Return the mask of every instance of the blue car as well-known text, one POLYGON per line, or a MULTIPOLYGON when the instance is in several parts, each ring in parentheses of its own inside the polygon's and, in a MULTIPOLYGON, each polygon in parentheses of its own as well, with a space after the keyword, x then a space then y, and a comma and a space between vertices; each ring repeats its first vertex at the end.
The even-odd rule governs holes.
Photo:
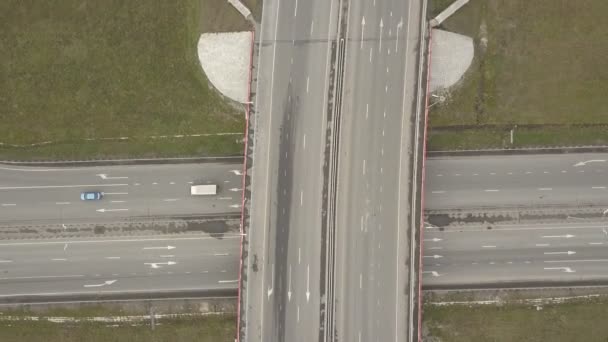
POLYGON ((91 191, 89 192, 82 192, 80 197, 82 201, 95 200, 100 200, 103 196, 103 192, 91 191))

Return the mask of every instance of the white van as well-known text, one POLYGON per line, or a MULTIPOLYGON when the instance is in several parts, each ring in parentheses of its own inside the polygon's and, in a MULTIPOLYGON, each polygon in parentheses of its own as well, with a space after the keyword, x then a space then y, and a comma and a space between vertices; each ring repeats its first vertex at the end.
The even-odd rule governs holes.
POLYGON ((191 188, 191 195, 216 195, 217 193, 217 185, 213 184, 209 184, 205 185, 192 185, 191 188))

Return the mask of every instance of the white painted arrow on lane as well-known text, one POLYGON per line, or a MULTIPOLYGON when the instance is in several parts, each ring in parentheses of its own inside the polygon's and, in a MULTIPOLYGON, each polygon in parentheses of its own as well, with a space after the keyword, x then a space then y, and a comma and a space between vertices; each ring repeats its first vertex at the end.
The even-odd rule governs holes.
POLYGON ((576 236, 574 235, 569 234, 565 235, 557 235, 547 236, 543 236, 543 238, 571 238, 576 236))
POLYGON ((383 20, 382 18, 381 18, 379 26, 380 27, 379 44, 379 48, 378 50, 380 51, 382 47, 383 28, 384 27, 383 20))
POLYGON ((112 212, 123 211, 127 211, 130 209, 98 209, 95 211, 103 213, 106 212, 112 212))
POLYGON ((310 274, 309 265, 307 265, 307 287, 306 294, 307 302, 309 302, 310 296, 310 286, 309 288, 310 282, 310 277, 309 279, 310 274))
POLYGON ((98 176, 102 178, 103 180, 114 179, 127 179, 129 178, 125 176, 119 177, 110 177, 106 175, 108 174, 99 174, 95 175, 98 176))
POLYGON ((169 250, 177 248, 174 246, 167 245, 169 246, 155 247, 145 247, 142 249, 147 250, 152 250, 161 249, 165 249, 169 250))
POLYGON ((576 272, 569 267, 551 267, 549 268, 544 268, 544 270, 560 270, 566 273, 572 273, 576 272))
POLYGON ((403 25, 403 19, 401 18, 399 23, 397 24, 396 41, 396 52, 398 53, 399 34, 399 32, 403 25))
POLYGON ((268 288, 267 294, 268 300, 273 293, 274 283, 274 264, 272 264, 271 277, 271 287, 268 288))
POLYGON ((602 160, 596 159, 598 160, 591 160, 580 162, 577 163, 573 165, 575 167, 586 166, 586 164, 591 163, 595 163, 606 162, 606 160, 602 160))
POLYGON ((173 261, 167 261, 169 262, 165 262, 149 263, 145 263, 143 264, 148 265, 152 268, 156 269, 166 265, 169 266, 174 265, 177 263, 173 261))
POLYGON ((242 206, 238 204, 233 204, 229 206, 232 208, 239 208, 242 206))
POLYGON ((289 276, 288 283, 288 299, 290 302, 291 298, 291 293, 292 295, 291 286, 291 276, 292 272, 291 265, 289 267, 289 273, 288 278, 289 276))
POLYGON ((438 277, 441 275, 438 272, 434 271, 424 271, 421 273, 426 274, 430 274, 434 277, 438 277))
POLYGON ((563 252, 544 252, 545 255, 556 255, 563 254, 572 255, 577 253, 574 251, 565 251, 563 252))
POLYGON ((118 280, 107 280, 100 284, 94 284, 84 285, 85 288, 96 287, 101 287, 109 285, 111 285, 117 281, 118 280))
POLYGON ((365 20, 365 19, 364 15, 362 18, 361 25, 362 27, 361 32, 361 36, 360 49, 362 49, 363 42, 364 38, 365 20))
POLYGON ((442 241, 442 239, 440 238, 435 238, 431 239, 425 239, 422 241, 429 242, 435 242, 442 241))
POLYGON ((440 255, 431 255, 429 256, 422 256, 425 258, 431 258, 436 259, 444 257, 440 255))
POLYGON ((241 176, 242 174, 243 173, 239 170, 238 170, 234 169, 236 170, 232 170, 229 172, 236 174, 234 175, 241 176))
POLYGON ((232 188, 228 190, 235 192, 240 191, 243 189, 237 188, 232 188))

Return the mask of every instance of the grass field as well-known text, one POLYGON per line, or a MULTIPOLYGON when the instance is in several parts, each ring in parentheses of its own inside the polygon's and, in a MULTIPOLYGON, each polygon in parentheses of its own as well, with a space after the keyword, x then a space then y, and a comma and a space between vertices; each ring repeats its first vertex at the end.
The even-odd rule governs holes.
POLYGON ((539 311, 535 305, 521 305, 507 304, 499 306, 495 305, 461 305, 439 306, 425 305, 423 314, 426 337, 424 341, 449 342, 510 342, 514 341, 523 342, 543 342, 547 341, 556 342, 608 342, 608 325, 604 324, 606 317, 608 301, 604 299, 592 299, 574 301, 561 304, 544 304, 539 311))
POLYGON ((201 342, 233 342, 236 334, 236 318, 231 315, 225 316, 210 316, 202 318, 190 318, 168 319, 159 320, 153 331, 149 324, 80 322, 76 323, 56 323, 44 320, 34 321, 23 320, 13 321, 0 321, 0 341, 7 342, 37 342, 41 341, 50 342, 118 342, 122 341, 131 342, 190 342, 194 341, 201 342))
POLYGON ((249 24, 224 0, 149 1, 143 0, 119 1, 115 0, 86 2, 79 0, 56 0, 40 2, 24 2, 16 0, 0 1, 0 43, 3 47, 0 51, 0 143, 22 145, 51 141, 55 143, 40 147, 0 147, 0 159, 65 159, 155 156, 240 154, 243 145, 233 137, 188 138, 160 141, 144 138, 153 135, 177 135, 244 131, 243 111, 229 104, 209 86, 198 61, 196 46, 200 32, 250 29, 249 24), (136 138, 121 142, 87 141, 83 140, 126 136, 136 138))
MULTIPOLYGON (((604 20, 604 14, 608 12, 608 2, 603 0, 589 0, 567 1, 543 0, 530 1, 524 0, 473 0, 443 24, 443 29, 474 37, 476 58, 462 81, 446 94, 447 101, 431 107, 429 148, 433 150, 496 147, 547 146, 608 144, 608 129, 592 126, 608 123, 608 71, 605 65, 605 57, 608 53, 608 21, 604 20), (510 143, 509 131, 516 125, 514 144, 510 143), (448 130, 444 128, 456 125, 465 127, 448 130), (496 125, 491 129, 479 127, 481 125, 496 125)), ((432 13, 436 13, 452 2, 448 0, 434 0, 432 13)))

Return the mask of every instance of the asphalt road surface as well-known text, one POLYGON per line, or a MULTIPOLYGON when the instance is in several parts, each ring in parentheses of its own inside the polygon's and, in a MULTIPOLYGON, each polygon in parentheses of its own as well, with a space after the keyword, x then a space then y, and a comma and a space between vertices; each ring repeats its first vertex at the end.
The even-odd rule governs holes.
POLYGON ((48 224, 53 223, 103 222, 139 218, 178 216, 236 212, 240 212, 242 179, 241 175, 242 164, 203 163, 201 164, 157 165, 91 167, 28 167, 0 165, 0 225, 48 224), (219 192, 217 196, 190 196, 190 184, 218 184, 219 192), (105 194, 101 201, 80 201, 80 194, 84 191, 100 191, 105 194))
POLYGON ((346 54, 338 182, 337 211, 335 316, 338 341, 412 341, 417 339, 413 307, 417 307, 417 286, 410 287, 410 265, 405 261, 410 259, 414 244, 411 240, 412 227, 411 212, 412 204, 410 196, 415 135, 416 109, 416 90, 418 86, 421 20, 423 16, 422 1, 411 0, 377 1, 351 1, 348 16, 348 40, 346 54))
POLYGON ((61 240, 57 239, 23 240, 0 241, 0 301, 10 300, 11 298, 33 296, 54 296, 140 292, 157 293, 165 291, 234 289, 238 280, 239 235, 224 235, 220 237, 202 235, 121 237, 117 238, 61 240))
POLYGON ((321 235, 323 170, 330 68, 331 41, 335 39, 337 1, 315 0, 268 0, 264 2, 262 24, 257 39, 262 41, 259 48, 254 114, 255 130, 251 197, 244 279, 241 305, 244 309, 241 319, 241 335, 243 341, 279 341, 308 342, 318 339, 321 319, 321 235))
POLYGON ((485 156, 475 157, 428 158, 426 168, 425 210, 451 209, 482 208, 526 207, 608 205, 608 154, 556 154, 552 155, 485 156))
POLYGON ((608 221, 604 220, 582 221, 564 223, 494 225, 491 230, 485 226, 471 226, 441 230, 437 228, 426 228, 424 234, 423 283, 424 288, 468 288, 491 287, 521 287, 578 284, 607 284, 608 278, 608 221))

